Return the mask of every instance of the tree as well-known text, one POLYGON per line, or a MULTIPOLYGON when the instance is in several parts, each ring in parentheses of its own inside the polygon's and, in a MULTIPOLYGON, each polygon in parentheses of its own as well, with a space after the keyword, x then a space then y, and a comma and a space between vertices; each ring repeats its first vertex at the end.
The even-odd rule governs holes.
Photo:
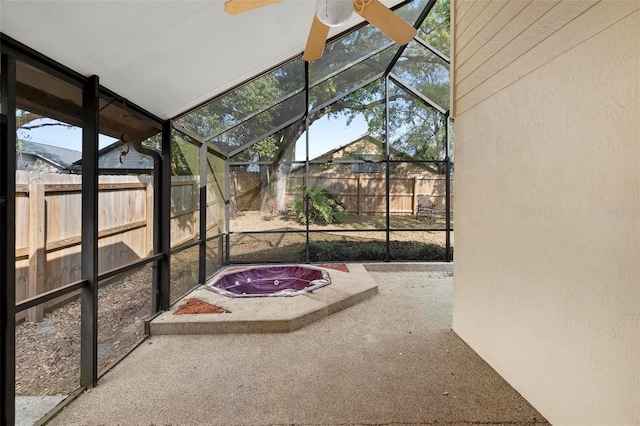
MULTIPOLYGON (((28 135, 24 138, 20 137, 20 131, 25 131, 47 127, 58 127, 73 128, 73 125, 61 122, 26 110, 16 109, 16 130, 17 134, 16 143, 16 155, 20 162, 22 162, 22 152, 25 150, 26 140, 31 139, 28 135)), ((26 167, 26 163, 22 165, 26 167)))
MULTIPOLYGON (((259 162, 261 178, 262 209, 268 212, 274 199, 280 212, 286 209, 284 194, 295 150, 295 144, 306 129, 304 87, 305 82, 304 65, 300 58, 285 64, 188 114, 178 120, 180 124, 218 145, 223 151, 234 154, 232 160, 239 162, 259 162), (275 127, 281 130, 270 133, 275 127)), ((328 45, 323 58, 309 65, 309 105, 311 109, 308 119, 309 124, 325 116, 345 116, 349 125, 358 115, 364 115, 371 134, 380 138, 385 137, 384 81, 379 79, 352 93, 348 93, 357 85, 385 71, 398 47, 393 46, 364 61, 353 64, 361 57, 384 46, 389 40, 373 26, 367 25, 328 45), (323 78, 345 67, 348 69, 320 82, 323 78)), ((444 124, 441 114, 431 108, 426 107, 412 94, 398 87, 390 87, 389 143, 419 160, 441 160, 444 144, 444 124)), ((448 67, 440 58, 416 43, 411 43, 393 69, 408 85, 447 108, 449 87, 448 67)), ((449 0, 440 0, 434 7, 422 26, 418 36, 448 54, 449 26, 449 0)), ((398 13, 413 21, 420 12, 418 2, 413 2, 398 13)))

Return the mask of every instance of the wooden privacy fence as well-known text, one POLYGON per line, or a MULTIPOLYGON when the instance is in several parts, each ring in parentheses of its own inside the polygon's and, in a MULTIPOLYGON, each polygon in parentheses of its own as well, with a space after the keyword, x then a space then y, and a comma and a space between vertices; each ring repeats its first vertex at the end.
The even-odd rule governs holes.
MULTIPOLYGON (((18 171, 16 178, 16 301, 21 301, 81 279, 81 176, 39 172, 18 171)), ((151 176, 100 176, 98 200, 98 263, 99 273, 118 268, 151 254, 153 241, 153 196, 154 190, 151 176)), ((172 177, 171 243, 174 247, 199 237, 199 178, 192 176, 172 177)), ((208 200, 207 228, 211 230, 217 226, 224 203, 219 194, 207 184, 208 200)), ((18 321, 26 317, 35 322, 41 320, 44 310, 76 295, 70 295, 44 304, 19 314, 18 321)))
MULTIPOLYGON (((41 172, 17 171, 16 179, 16 301, 22 301, 81 279, 81 176, 41 172)), ((99 176, 98 267, 100 273, 127 265, 151 254, 153 239, 153 185, 151 176, 99 176)), ((348 213, 362 215, 384 214, 386 210, 386 185, 384 175, 369 173, 342 175, 325 173, 309 175, 310 187, 322 187, 337 195, 346 205, 348 213)), ((200 184, 198 176, 172 177, 171 200, 171 246, 175 247, 199 237, 199 198, 200 184)), ((437 212, 445 212, 445 180, 443 175, 407 174, 391 176, 390 184, 390 213, 394 215, 415 215, 417 211, 417 194, 429 194, 437 212)), ((231 198, 230 203, 232 211, 259 210, 261 205, 260 173, 255 172, 233 172, 229 181, 231 198)), ((222 183, 209 178, 207 184, 207 235, 217 234, 223 229, 225 206, 222 183)), ((41 319, 45 310, 75 296, 71 294, 19 314, 18 321, 26 317, 35 322, 41 319)), ((294 174, 289 177, 285 196, 287 204, 302 193, 294 187, 304 182, 304 176, 294 174)))
MULTIPOLYGON (((370 215, 384 214, 386 210, 386 180, 384 175, 363 173, 346 175, 328 174, 314 174, 309 176, 310 187, 321 187, 337 195, 347 207, 347 214, 370 215)), ((445 209, 446 184, 444 175, 412 174, 391 176, 389 185, 390 215, 417 215, 417 195, 422 194, 428 194, 432 203, 435 203, 435 211, 443 213, 445 209)), ((231 185, 232 203, 238 211, 259 210, 261 206, 261 193, 260 172, 233 172, 230 181, 231 185)), ((287 184, 286 201, 287 205, 302 193, 294 187, 304 184, 304 175, 291 175, 287 184)), ((451 183, 451 193, 454 194, 454 183, 452 178, 451 183)), ((451 196, 451 211, 453 211, 453 196, 451 196)))

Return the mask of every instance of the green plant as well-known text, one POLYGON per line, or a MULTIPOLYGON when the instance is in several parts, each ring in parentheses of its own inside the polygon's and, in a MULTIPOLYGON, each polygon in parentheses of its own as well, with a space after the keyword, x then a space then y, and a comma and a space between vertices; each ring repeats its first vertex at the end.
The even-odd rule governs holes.
MULTIPOLYGON (((346 208, 344 204, 337 196, 326 189, 317 187, 309 190, 309 206, 308 219, 312 222, 328 224, 335 223, 341 223, 343 220, 343 213, 346 208)), ((307 223, 307 215, 305 215, 305 203, 306 185, 296 185, 294 189, 301 191, 302 195, 290 202, 289 209, 297 214, 300 221, 303 225, 307 223)))
MULTIPOLYGON (((309 252, 310 260, 316 262, 341 261, 382 261, 386 260, 386 252, 387 246, 385 241, 309 241, 309 252)), ((439 245, 430 243, 423 243, 412 241, 390 241, 390 247, 389 260, 436 261, 446 261, 446 256, 445 248, 439 245)))

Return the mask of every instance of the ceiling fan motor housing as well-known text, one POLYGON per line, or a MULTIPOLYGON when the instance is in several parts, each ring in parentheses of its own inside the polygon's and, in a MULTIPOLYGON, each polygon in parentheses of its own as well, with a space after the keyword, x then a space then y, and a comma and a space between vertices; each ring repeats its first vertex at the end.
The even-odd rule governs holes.
POLYGON ((342 25, 352 16, 354 9, 352 0, 318 0, 316 7, 316 14, 319 20, 327 26, 334 27, 342 25))

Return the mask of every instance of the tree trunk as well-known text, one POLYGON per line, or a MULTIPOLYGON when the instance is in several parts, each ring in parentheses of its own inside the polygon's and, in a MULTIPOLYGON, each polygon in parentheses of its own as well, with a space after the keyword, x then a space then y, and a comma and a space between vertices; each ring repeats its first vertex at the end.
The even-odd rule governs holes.
MULTIPOLYGON (((292 164, 279 162, 272 165, 260 165, 261 191, 261 213, 264 215, 274 215, 287 210, 287 186, 292 164)), ((291 153, 285 156, 287 162, 293 158, 294 143, 285 149, 292 151, 291 153)))
POLYGON ((288 178, 289 178, 291 168, 291 164, 279 164, 277 167, 276 181, 274 186, 277 194, 276 201, 276 206, 277 212, 283 212, 287 210, 286 199, 288 178))
POLYGON ((260 177, 261 199, 260 206, 261 215, 271 215, 270 204, 272 199, 271 186, 271 165, 260 165, 260 177))
POLYGON ((290 161, 294 161, 296 142, 304 130, 304 121, 297 126, 293 126, 285 130, 282 135, 282 147, 275 160, 275 164, 260 166, 261 188, 261 211, 262 215, 273 215, 287 211, 287 189, 291 166, 290 161))

